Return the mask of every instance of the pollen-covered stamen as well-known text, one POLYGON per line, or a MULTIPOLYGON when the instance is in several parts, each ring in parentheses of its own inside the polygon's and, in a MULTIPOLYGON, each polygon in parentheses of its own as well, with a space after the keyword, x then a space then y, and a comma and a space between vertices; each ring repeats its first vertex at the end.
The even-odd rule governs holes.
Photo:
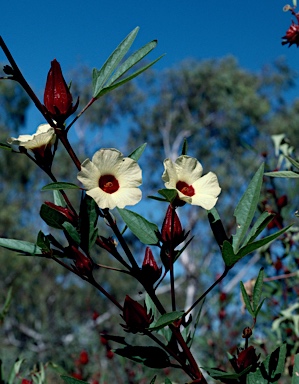
POLYGON ((194 188, 193 189, 192 185, 188 185, 187 183, 182 181, 178 181, 176 184, 176 188, 182 193, 187 196, 191 197, 196 194, 195 193, 194 188))
POLYGON ((105 192, 109 194, 111 194, 115 192, 119 189, 119 184, 117 179, 112 175, 104 175, 100 177, 99 182, 99 187, 105 192))

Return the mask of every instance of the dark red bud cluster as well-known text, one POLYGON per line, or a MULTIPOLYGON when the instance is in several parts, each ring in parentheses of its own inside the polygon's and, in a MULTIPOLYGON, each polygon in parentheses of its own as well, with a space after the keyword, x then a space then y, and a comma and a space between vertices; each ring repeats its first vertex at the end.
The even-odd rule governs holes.
POLYGON ((252 346, 247 347, 249 348, 243 349, 239 349, 237 354, 238 355, 233 357, 230 361, 235 371, 235 372, 239 373, 251 365, 252 366, 250 370, 252 373, 256 370, 258 366, 258 362, 260 355, 257 355, 256 352, 255 348, 252 346))
POLYGON ((45 89, 44 96, 44 104, 46 108, 52 119, 54 119, 59 124, 63 124, 68 117, 75 112, 78 107, 79 101, 79 97, 76 103, 73 107, 73 100, 72 96, 63 76, 59 62, 55 58, 51 63, 51 67, 48 73, 45 89))
POLYGON ((169 205, 162 225, 161 234, 161 241, 165 244, 169 245, 171 244, 173 248, 174 248, 183 242, 186 238, 188 234, 186 235, 185 236, 185 232, 182 228, 182 226, 179 218, 174 208, 170 205, 169 205))
POLYGON ((284 36, 282 37, 283 41, 282 40, 282 45, 289 44, 289 47, 294 44, 296 44, 297 48, 299 45, 299 25, 294 23, 294 21, 293 20, 291 25, 284 36))
POLYGON ((146 286, 150 286, 152 287, 155 282, 161 277, 162 271, 162 267, 159 268, 157 264, 150 248, 151 247, 147 247, 145 252, 145 256, 143 262, 141 271, 142 275, 142 283, 146 286))
POLYGON ((139 332, 143 332, 145 330, 149 327, 153 320, 153 315, 152 317, 151 311, 147 314, 147 308, 131 298, 127 295, 125 299, 123 310, 123 314, 122 316, 126 324, 122 325, 127 332, 135 333, 139 332))
POLYGON ((92 261, 77 248, 73 245, 71 247, 72 255, 71 255, 74 260, 74 267, 79 274, 82 275, 87 276, 91 275, 93 268, 93 266, 92 261))
POLYGON ((51 208, 57 211, 63 215, 65 216, 66 220, 75 226, 77 226, 78 220, 77 222, 77 218, 70 209, 66 207, 62 207, 54 204, 54 203, 47 201, 44 204, 51 208))

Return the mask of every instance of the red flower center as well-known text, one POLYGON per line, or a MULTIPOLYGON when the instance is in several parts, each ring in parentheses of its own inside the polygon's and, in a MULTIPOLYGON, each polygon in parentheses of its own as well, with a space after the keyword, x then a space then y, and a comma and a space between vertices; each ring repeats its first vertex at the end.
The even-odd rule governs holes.
POLYGON ((119 184, 117 179, 112 175, 104 175, 100 177, 99 182, 99 187, 105 192, 111 194, 115 192, 119 189, 119 184))
POLYGON ((188 185, 187 183, 182 181, 178 181, 176 185, 176 187, 179 191, 185 195, 190 197, 194 195, 195 194, 194 187, 193 189, 192 185, 188 185))

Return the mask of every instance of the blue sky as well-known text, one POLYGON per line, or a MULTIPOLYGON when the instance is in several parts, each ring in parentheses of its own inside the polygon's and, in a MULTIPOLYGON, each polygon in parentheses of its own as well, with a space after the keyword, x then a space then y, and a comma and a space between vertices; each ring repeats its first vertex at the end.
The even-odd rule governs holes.
MULTIPOLYGON (((140 31, 133 47, 137 49, 152 39, 158 39, 158 46, 151 55, 152 59, 165 52, 167 54, 156 66, 157 70, 172 66, 185 58, 194 57, 198 59, 218 58, 228 55, 236 56, 241 66, 253 71, 258 71, 266 64, 273 62, 277 57, 285 56, 288 64, 294 69, 298 68, 299 50, 294 46, 290 48, 281 45, 281 38, 289 27, 291 20, 291 14, 282 12, 282 7, 286 4, 284 0, 253 0, 249 1, 223 0, 206 1, 198 0, 153 0, 149 2, 133 0, 121 1, 108 1, 94 0, 90 1, 66 0, 33 0, 19 2, 5 1, 1 6, 1 34, 27 79, 38 95, 42 97, 46 77, 51 61, 55 58, 61 63, 64 73, 80 63, 99 68, 118 43, 136 26, 140 26, 140 31)), ((40 117, 33 113, 30 118, 30 122, 38 125, 40 117)), ((0 60, 5 62, 5 57, 1 51, 0 60)))

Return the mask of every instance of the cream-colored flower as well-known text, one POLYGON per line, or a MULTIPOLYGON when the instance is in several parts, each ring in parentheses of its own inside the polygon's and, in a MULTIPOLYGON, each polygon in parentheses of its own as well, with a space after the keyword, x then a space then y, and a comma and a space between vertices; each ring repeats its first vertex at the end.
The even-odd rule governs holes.
POLYGON ((123 208, 127 205, 136 205, 141 199, 142 193, 138 187, 142 182, 142 172, 137 162, 132 159, 127 157, 123 157, 122 153, 115 149, 102 149, 96 152, 91 161, 87 158, 81 165, 81 170, 77 176, 78 180, 83 184, 86 189, 86 193, 93 198, 101 209, 108 208, 112 209, 116 207, 123 208))
POLYGON ((9 144, 20 146, 25 148, 29 150, 35 150, 41 148, 45 148, 49 145, 50 147, 55 141, 56 137, 54 128, 47 124, 41 124, 38 128, 35 134, 31 135, 21 135, 17 138, 12 137, 7 140, 9 144))
POLYGON ((214 173, 210 172, 202 177, 203 168, 201 164, 194 158, 182 154, 174 163, 169 159, 164 160, 164 167, 165 169, 162 178, 165 183, 165 187, 168 189, 176 189, 178 193, 179 198, 184 201, 193 205, 197 205, 209 210, 214 207, 218 199, 221 189, 219 186, 217 177, 214 173))

